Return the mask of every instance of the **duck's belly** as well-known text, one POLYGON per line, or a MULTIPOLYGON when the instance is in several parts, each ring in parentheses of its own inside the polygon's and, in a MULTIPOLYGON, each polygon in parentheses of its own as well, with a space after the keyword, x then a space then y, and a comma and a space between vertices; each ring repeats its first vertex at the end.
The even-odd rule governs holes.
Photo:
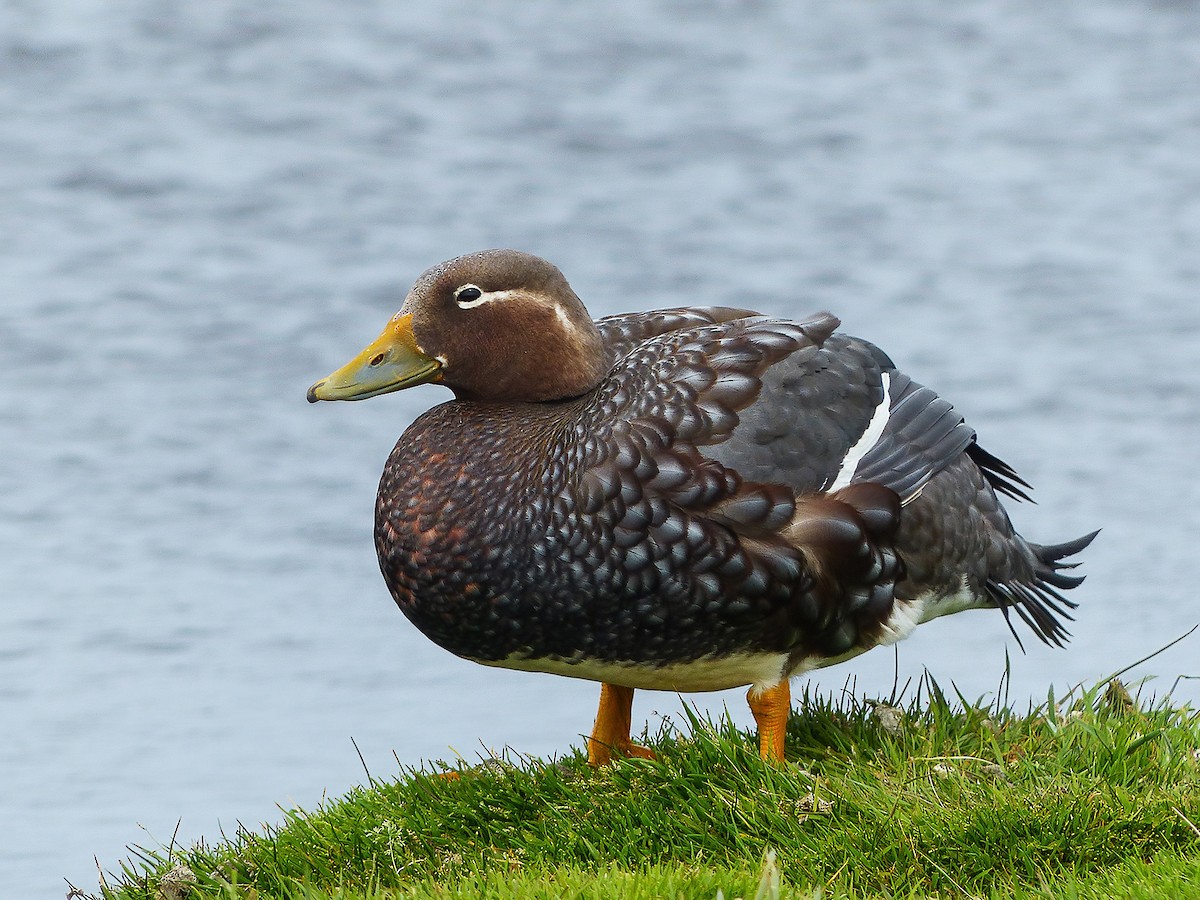
POLYGON ((862 647, 836 657, 815 657, 795 663, 788 654, 771 653, 743 654, 655 666, 632 663, 617 663, 592 660, 576 662, 545 658, 541 659, 515 658, 503 660, 473 660, 489 666, 561 675, 638 689, 660 690, 684 693, 715 691, 747 686, 761 690, 775 686, 783 679, 854 658, 870 648, 862 647))
POLYGON ((516 655, 500 660, 473 660, 485 665, 527 671, 543 672, 635 688, 681 692, 705 692, 750 685, 764 688, 778 684, 788 673, 789 655, 785 653, 761 652, 748 652, 658 665, 633 662, 616 662, 588 659, 574 661, 552 658, 530 658, 516 655))
POLYGON ((584 658, 573 660, 551 657, 532 658, 525 654, 513 654, 503 659, 466 658, 488 666, 561 675, 640 689, 663 690, 684 693, 714 691, 746 686, 763 689, 774 686, 785 678, 833 665, 855 658, 875 646, 891 644, 908 636, 922 618, 926 597, 899 603, 886 622, 877 643, 856 646, 845 652, 834 656, 814 655, 798 658, 792 653, 753 651, 710 656, 692 660, 662 663, 620 662, 584 658))

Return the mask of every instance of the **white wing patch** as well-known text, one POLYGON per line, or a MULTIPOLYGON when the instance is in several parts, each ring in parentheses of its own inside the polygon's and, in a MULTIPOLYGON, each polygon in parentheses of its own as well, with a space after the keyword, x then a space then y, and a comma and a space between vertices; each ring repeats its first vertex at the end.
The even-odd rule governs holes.
POLYGON ((881 376, 883 388, 883 399, 876 408, 865 430, 858 440, 848 451, 837 474, 827 489, 829 493, 850 485, 861 461, 875 446, 883 435, 890 417, 891 398, 890 393, 891 376, 889 372, 882 372, 881 376))

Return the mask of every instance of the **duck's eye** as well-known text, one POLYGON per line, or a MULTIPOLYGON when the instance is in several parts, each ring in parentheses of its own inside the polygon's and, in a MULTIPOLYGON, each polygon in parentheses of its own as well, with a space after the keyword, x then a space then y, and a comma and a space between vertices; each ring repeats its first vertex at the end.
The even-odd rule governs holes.
POLYGON ((461 305, 468 304, 481 298, 483 293, 478 287, 471 285, 460 287, 455 294, 455 301, 461 305))

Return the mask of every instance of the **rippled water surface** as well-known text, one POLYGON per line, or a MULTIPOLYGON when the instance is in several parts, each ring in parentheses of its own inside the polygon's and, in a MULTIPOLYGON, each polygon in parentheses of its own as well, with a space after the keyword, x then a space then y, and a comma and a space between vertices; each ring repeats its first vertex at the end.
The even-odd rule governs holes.
MULTIPOLYGON (((376 334, 415 275, 440 259, 487 246, 516 246, 556 260, 595 313, 682 303, 742 305, 790 315, 828 308, 958 405, 992 449, 1036 484, 1039 503, 1013 512, 1033 540, 1060 541, 1100 526, 1069 650, 1018 653, 999 616, 976 613, 929 625, 899 649, 901 678, 928 669, 972 698, 994 691, 1011 652, 1014 702, 1093 680, 1162 646, 1200 620, 1193 588, 1200 523, 1196 454, 1200 441, 1200 9, 1195 2, 879 2, 333 3, 11 2, 0 5, 0 353, 6 385, 0 420, 0 894, 45 898, 97 884, 93 854, 111 871, 130 842, 154 846, 280 818, 276 805, 310 805, 364 780, 352 737, 375 775, 407 763, 507 745, 535 755, 562 753, 591 725, 596 687, 579 681, 481 669, 434 648, 397 614, 377 573, 370 532, 374 489, 384 457, 406 423, 447 394, 430 387, 361 404, 307 406, 304 390, 376 334)), ((822 691, 888 692, 896 659, 884 650, 812 679, 822 691)), ((1194 638, 1135 670, 1161 691, 1200 671, 1194 638)), ((677 696, 639 694, 638 723, 680 713, 677 696)), ((740 692, 692 698, 747 722, 740 692)), ((1183 680, 1176 693, 1195 701, 1200 682, 1183 680)))

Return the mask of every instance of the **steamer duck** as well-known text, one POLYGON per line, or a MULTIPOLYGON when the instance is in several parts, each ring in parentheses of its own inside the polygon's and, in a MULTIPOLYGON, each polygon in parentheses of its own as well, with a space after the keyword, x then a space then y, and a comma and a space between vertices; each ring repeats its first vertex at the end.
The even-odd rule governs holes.
POLYGON ((1027 484, 1007 465, 985 451, 951 404, 901 372, 880 348, 837 331, 839 320, 827 312, 792 321, 734 308, 673 308, 592 319, 560 271, 542 259, 513 250, 490 250, 452 259, 422 274, 383 333, 351 362, 309 389, 308 400, 358 400, 432 381, 447 386, 456 398, 422 414, 403 434, 385 465, 376 506, 375 542, 384 579, 399 608, 429 639, 461 657, 488 665, 578 677, 601 682, 600 706, 588 745, 589 761, 599 766, 617 755, 651 755, 629 738, 633 690, 710 691, 746 685, 764 759, 783 760, 790 677, 902 639, 925 620, 968 609, 991 608, 1019 618, 1043 642, 1061 646, 1074 604, 1062 594, 1083 580, 1065 572, 1095 534, 1053 545, 1032 544, 1016 533, 997 495, 1026 500, 1027 484))

